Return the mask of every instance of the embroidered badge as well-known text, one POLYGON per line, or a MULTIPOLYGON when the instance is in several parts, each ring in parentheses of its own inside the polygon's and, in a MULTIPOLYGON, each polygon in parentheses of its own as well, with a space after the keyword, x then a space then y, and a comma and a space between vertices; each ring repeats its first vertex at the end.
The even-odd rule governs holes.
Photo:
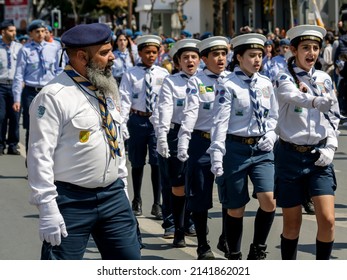
POLYGON ((189 94, 190 92, 190 88, 187 88, 186 90, 186 94, 189 94))
POLYGON ((79 139, 81 143, 85 143, 89 140, 90 132, 91 131, 80 131, 79 135, 79 139))
POLYGON ((327 92, 330 92, 332 89, 332 84, 330 80, 328 79, 327 78, 324 82, 324 86, 327 92))
POLYGON ((184 100, 186 99, 177 99, 176 105, 179 107, 184 106, 184 100))
POLYGON ((115 108, 115 105, 111 97, 107 97, 106 100, 107 107, 112 110, 115 108))
POLYGON ((280 78, 280 80, 284 80, 288 77, 285 75, 281 75, 280 78))
POLYGON ((243 116, 243 110, 235 110, 235 115, 238 116, 243 116))
POLYGON ((203 84, 199 84, 199 93, 201 94, 205 94, 206 92, 205 86, 203 84))
POLYGON ((302 113, 303 109, 301 107, 295 106, 294 111, 294 112, 298 113, 302 113))
POLYGON ((268 89, 269 88, 264 88, 260 91, 262 92, 262 96, 265 98, 270 98, 270 93, 268 89))
POLYGON ((195 89, 191 89, 190 93, 192 94, 196 94, 197 92, 197 90, 195 89))
POLYGON ((45 113, 46 109, 44 106, 40 105, 39 104, 37 111, 37 118, 42 118, 45 113))
POLYGON ((221 96, 219 99, 219 104, 223 104, 225 101, 225 97, 221 96))
POLYGON ((225 93, 225 90, 223 89, 221 91, 220 89, 220 94, 222 97, 225 93))
POLYGON ((161 86, 163 82, 163 78, 157 78, 156 81, 156 85, 160 85, 161 86))
POLYGON ((214 92, 213 86, 205 86, 205 92, 214 92))
POLYGON ((206 101, 203 105, 203 109, 210 110, 211 106, 211 103, 207 102, 206 101))
POLYGON ((133 93, 133 97, 134 99, 138 99, 138 93, 133 93))

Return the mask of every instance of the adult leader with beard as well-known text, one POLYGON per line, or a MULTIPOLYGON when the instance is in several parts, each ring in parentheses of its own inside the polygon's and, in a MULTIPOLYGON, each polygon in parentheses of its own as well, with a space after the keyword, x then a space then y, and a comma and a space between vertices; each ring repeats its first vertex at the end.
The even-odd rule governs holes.
POLYGON ((112 75, 112 68, 114 57, 112 53, 111 31, 108 26, 98 23, 77 25, 64 33, 61 40, 65 46, 69 61, 63 72, 46 85, 33 101, 30 108, 30 130, 28 158, 28 171, 31 194, 30 202, 39 208, 39 235, 43 242, 41 259, 82 259, 91 234, 103 259, 140 259, 140 245, 137 234, 137 224, 125 191, 127 172, 124 148, 120 126, 121 122, 117 84, 112 75))

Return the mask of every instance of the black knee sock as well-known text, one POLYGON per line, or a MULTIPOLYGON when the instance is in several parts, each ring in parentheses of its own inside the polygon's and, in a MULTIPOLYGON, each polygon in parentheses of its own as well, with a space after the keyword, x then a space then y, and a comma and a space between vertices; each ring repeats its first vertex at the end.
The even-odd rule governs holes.
POLYGON ((225 233, 225 219, 227 215, 227 210, 226 208, 222 208, 222 231, 221 236, 225 237, 226 236, 225 233))
POLYGON ((330 258, 334 242, 335 241, 327 242, 323 242, 316 239, 316 260, 329 260, 330 258))
POLYGON ((225 230, 226 238, 230 254, 231 253, 235 253, 240 252, 241 248, 241 244, 243 228, 243 217, 239 218, 233 217, 229 215, 226 215, 225 220, 225 230))
POLYGON ((285 238, 281 233, 281 252, 282 260, 296 260, 297 255, 297 251, 298 239, 299 238, 292 240, 285 238))
POLYGON ((131 173, 132 171, 132 177, 134 196, 134 201, 140 202, 140 203, 142 202, 141 197, 141 189, 143 174, 144 167, 142 166, 143 167, 138 167, 134 168, 133 166, 131 173))
POLYGON ((154 199, 153 203, 159 205, 160 203, 161 192, 159 180, 159 169, 158 165, 151 165, 151 176, 153 195, 153 199, 154 199))
POLYGON ((186 202, 185 196, 177 196, 173 194, 172 195, 172 212, 174 220, 175 228, 184 228, 185 212, 185 200, 186 202))
POLYGON ((207 211, 197 212, 193 212, 192 215, 193 222, 194 222, 197 235, 198 246, 203 246, 207 244, 207 237, 206 233, 207 229, 207 223, 208 211, 206 210, 207 211))
POLYGON ((254 231, 253 244, 258 245, 265 245, 267 238, 274 220, 275 212, 276 211, 270 212, 266 212, 264 211, 260 208, 258 208, 254 223, 254 231))

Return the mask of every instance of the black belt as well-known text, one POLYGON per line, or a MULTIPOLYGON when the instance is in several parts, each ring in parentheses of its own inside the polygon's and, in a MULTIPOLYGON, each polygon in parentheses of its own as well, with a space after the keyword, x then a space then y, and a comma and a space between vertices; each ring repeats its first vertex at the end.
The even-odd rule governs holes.
POLYGON ((264 136, 248 137, 244 137, 231 134, 227 134, 226 139, 228 140, 232 140, 243 144, 252 145, 258 143, 258 141, 264 136))
POLYGON ((40 92, 43 87, 35 87, 26 85, 25 87, 30 90, 38 92, 40 92))
POLYGON ((110 186, 110 185, 106 187, 101 187, 89 188, 83 187, 70 183, 62 181, 54 181, 54 184, 61 187, 68 188, 75 191, 93 192, 94 193, 99 192, 104 190, 108 187, 110 186))
POLYGON ((180 124, 172 123, 170 125, 170 129, 175 130, 176 131, 180 129, 181 125, 180 124))
POLYGON ((12 85, 13 81, 14 80, 0 80, 0 84, 7 85, 12 85))
POLYGON ((130 113, 136 114, 142 117, 148 117, 152 116, 152 112, 144 112, 133 109, 132 110, 131 108, 130 113))
POLYGON ((293 143, 287 142, 283 140, 280 138, 279 140, 281 144, 290 149, 301 153, 305 153, 310 152, 316 148, 317 147, 321 147, 321 146, 326 144, 326 138, 318 142, 318 144, 314 145, 298 145, 293 143))
POLYGON ((211 138, 211 137, 210 133, 199 130, 193 130, 193 134, 194 133, 198 135, 203 138, 210 140, 211 138))

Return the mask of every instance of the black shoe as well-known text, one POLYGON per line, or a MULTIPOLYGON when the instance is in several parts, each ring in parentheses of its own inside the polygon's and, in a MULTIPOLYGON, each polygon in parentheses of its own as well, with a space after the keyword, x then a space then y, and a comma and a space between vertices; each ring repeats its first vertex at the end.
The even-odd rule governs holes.
POLYGON ((161 205, 155 204, 152 205, 151 215, 156 216, 154 217, 158 220, 162 220, 163 219, 161 205))
POLYGON ((212 251, 211 250, 210 246, 207 244, 203 245, 198 246, 197 252, 198 256, 197 260, 210 260, 215 259, 215 258, 212 251))
POLYGON ((175 229, 175 231, 173 243, 173 247, 177 248, 181 248, 186 247, 185 238, 185 233, 183 229, 175 229))
POLYGON ((267 245, 262 245, 258 244, 258 245, 251 244, 250 246, 250 250, 248 255, 247 260, 265 260, 267 255, 266 249, 267 247, 267 245))
POLYGON ((142 214, 142 206, 140 202, 134 201, 132 203, 132 210, 135 216, 141 216, 142 214))
POLYGON ((304 203, 303 204, 304 209, 306 213, 310 215, 314 215, 315 213, 315 211, 313 203, 310 199, 309 201, 308 201, 304 203))
POLYGON ((8 148, 8 150, 7 154, 12 155, 20 155, 20 153, 17 149, 16 147, 11 147, 13 148, 8 148))
POLYGON ((242 253, 240 252, 234 252, 230 253, 226 253, 226 256, 225 257, 229 260, 242 260, 242 253))
POLYGON ((219 238, 218 244, 217 245, 217 249, 218 249, 223 252, 225 257, 228 258, 228 249, 226 240, 224 236, 222 234, 219 238))

